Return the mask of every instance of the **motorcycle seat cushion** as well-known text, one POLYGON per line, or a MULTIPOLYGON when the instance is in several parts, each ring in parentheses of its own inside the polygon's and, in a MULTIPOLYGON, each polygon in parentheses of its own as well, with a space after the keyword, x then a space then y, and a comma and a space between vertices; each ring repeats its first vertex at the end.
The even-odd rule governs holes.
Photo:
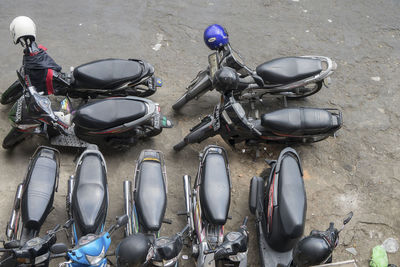
POLYGON ((229 175, 226 166, 225 158, 219 154, 207 154, 201 172, 200 198, 203 214, 208 222, 217 225, 225 225, 228 215, 230 203, 230 184, 229 175))
POLYGON ((261 120, 261 125, 278 134, 298 135, 313 134, 320 134, 328 132, 339 127, 338 123, 334 119, 331 113, 327 110, 314 108, 286 108, 262 115, 261 120))
POLYGON ((75 218, 74 222, 78 225, 81 236, 91 233, 96 233, 101 225, 104 224, 106 212, 108 199, 107 194, 107 181, 105 167, 102 163, 102 159, 97 155, 93 153, 88 153, 82 158, 82 162, 79 166, 76 173, 73 197, 72 198, 72 205, 73 217, 75 218))
POLYGON ((278 194, 278 203, 279 207, 278 211, 282 225, 282 229, 285 237, 289 237, 292 239, 300 237, 303 233, 304 227, 306 208, 306 194, 303 180, 299 164, 294 157, 286 155, 281 162, 281 166, 279 175, 278 194))
POLYGON ((118 59, 103 59, 84 64, 79 66, 74 69, 73 74, 75 85, 77 87, 92 89, 111 89, 119 86, 129 81, 134 82, 138 81, 142 77, 143 67, 139 62, 130 60, 118 59))
POLYGON ((40 152, 40 156, 33 162, 32 168, 28 174, 31 177, 28 177, 29 181, 26 185, 26 187, 22 197, 22 221, 24 222, 24 226, 30 229, 39 230, 52 206, 57 175, 57 163, 54 157, 54 151, 44 149, 40 152))
POLYGON ((267 83, 272 83, 283 84, 301 80, 319 73, 323 70, 322 68, 321 61, 317 59, 306 58, 302 57, 285 57, 283 58, 278 58, 264 63, 260 65, 256 68, 256 73, 267 83))
POLYGON ((161 227, 165 212, 167 199, 162 167, 157 155, 147 155, 140 164, 136 184, 135 203, 137 210, 139 219, 141 223, 147 230, 154 231, 158 231, 161 227))
POLYGON ((111 98, 96 101, 83 106, 76 111, 74 115, 74 123, 80 127, 91 130, 102 130, 118 126, 138 119, 144 116, 147 111, 146 105, 141 101, 124 98, 111 98))

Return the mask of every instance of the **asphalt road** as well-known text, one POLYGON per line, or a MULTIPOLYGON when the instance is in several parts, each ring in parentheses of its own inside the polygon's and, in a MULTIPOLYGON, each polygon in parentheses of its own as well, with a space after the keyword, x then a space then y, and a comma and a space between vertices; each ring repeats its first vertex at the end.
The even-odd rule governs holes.
MULTIPOLYGON (((174 121, 175 127, 150 140, 141 143, 126 152, 102 151, 107 161, 110 198, 107 225, 111 224, 116 216, 123 213, 122 180, 132 179, 136 159, 143 148, 160 149, 165 153, 168 177, 168 204, 166 217, 173 220, 172 225, 163 225, 162 234, 171 235, 183 227, 185 219, 175 214, 184 209, 182 174, 196 175, 199 153, 206 144, 220 144, 228 149, 233 185, 230 213, 231 217, 226 226, 227 231, 237 229, 244 216, 250 216, 249 225, 250 233, 249 266, 259 266, 254 217, 250 215, 248 207, 248 188, 251 177, 260 173, 265 168, 264 157, 276 158, 283 146, 269 145, 259 158, 254 161, 254 152, 230 148, 218 137, 188 147, 180 153, 173 153, 172 148, 202 116, 209 113, 218 99, 218 93, 212 92, 184 108, 180 114, 172 113, 171 106, 194 76, 207 65, 207 56, 210 52, 203 43, 202 36, 205 27, 213 23, 222 24, 228 29, 232 46, 241 53, 249 66, 254 67, 263 62, 277 57, 299 55, 324 55, 333 58, 339 65, 329 89, 324 88, 316 95, 302 101, 290 102, 289 106, 336 107, 343 111, 344 125, 336 137, 315 144, 295 146, 303 161, 308 204, 306 230, 327 228, 331 220, 338 223, 348 211, 354 210, 354 218, 342 233, 340 243, 334 254, 334 260, 358 259, 360 266, 366 266, 373 247, 389 237, 400 238, 400 160, 400 114, 399 110, 400 98, 399 88, 400 80, 400 2, 396 0, 321 1, 317 0, 279 1, 275 0, 167 1, 21 1, 1 0, 0 5, 0 60, 0 92, 4 91, 16 78, 15 71, 21 65, 22 51, 21 46, 14 46, 8 31, 9 24, 17 15, 26 15, 34 20, 38 28, 37 41, 48 48, 48 52, 64 70, 100 58, 137 58, 146 60, 155 66, 156 74, 163 79, 164 85, 151 99, 159 102, 165 115, 174 121), (344 249, 354 247, 358 253, 355 257, 344 249)), ((39 144, 46 144, 45 140, 34 138, 9 151, 0 149, 0 229, 5 229, 17 184, 23 179, 29 159, 39 144)), ((62 149, 60 183, 52 212, 43 227, 43 231, 66 220, 65 202, 67 179, 74 171, 77 149, 62 149)), ((1 106, 0 111, 0 139, 4 138, 10 129, 7 117, 10 106, 1 106)), ((400 252, 388 255, 391 263, 400 264, 400 252)), ((280 106, 279 99, 266 102, 269 110, 280 106)), ((114 246, 122 238, 122 230, 113 239, 114 246)), ((193 261, 181 260, 185 266, 191 266, 193 261)))

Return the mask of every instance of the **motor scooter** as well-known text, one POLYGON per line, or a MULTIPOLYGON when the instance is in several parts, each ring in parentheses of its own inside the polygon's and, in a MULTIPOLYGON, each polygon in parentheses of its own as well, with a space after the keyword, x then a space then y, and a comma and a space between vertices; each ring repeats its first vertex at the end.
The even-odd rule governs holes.
POLYGON ((323 56, 312 56, 290 57, 277 58, 259 65, 253 70, 246 66, 240 55, 233 49, 228 41, 226 45, 216 48, 214 52, 208 56, 209 65, 206 70, 201 70, 193 81, 187 86, 186 91, 176 102, 172 107, 175 110, 179 110, 188 102, 194 99, 197 99, 209 91, 216 89, 212 81, 214 75, 217 70, 223 67, 230 67, 236 70, 240 77, 246 80, 235 92, 236 99, 240 101, 250 101, 261 100, 266 97, 270 96, 274 97, 281 96, 291 99, 302 98, 310 96, 318 92, 325 83, 326 87, 330 82, 330 75, 337 69, 337 64, 330 58, 323 56))
POLYGON ((6 230, 6 235, 7 241, 3 242, 4 248, 1 252, 4 252, 0 260, 0 266, 19 266, 24 263, 35 262, 35 266, 48 266, 49 262, 49 251, 45 249, 37 249, 33 255, 27 252, 28 248, 35 247, 35 241, 40 239, 38 236, 41 228, 48 215, 52 211, 55 191, 57 191, 59 175, 59 152, 55 149, 49 147, 41 146, 35 152, 30 161, 24 181, 18 185, 10 218, 6 230))
POLYGON ((57 146, 86 147, 91 143, 108 145, 115 148, 126 148, 136 143, 137 140, 158 135, 163 129, 172 127, 172 123, 165 117, 161 115, 159 105, 146 98, 132 97, 117 97, 99 100, 95 100, 72 111, 68 101, 64 99, 67 112, 62 111, 54 112, 51 106, 51 102, 47 96, 40 95, 32 85, 28 76, 23 77, 21 72, 17 72, 21 83, 24 87, 24 96, 17 101, 9 112, 9 117, 13 127, 3 141, 3 148, 10 149, 28 137, 34 135, 40 135, 50 140, 51 144, 57 146))
POLYGON ((117 224, 112 226, 106 231, 104 230, 108 207, 108 203, 109 199, 107 181, 107 169, 105 159, 98 149, 96 145, 89 145, 81 155, 77 162, 75 173, 68 181, 68 190, 66 202, 67 211, 69 219, 73 222, 72 227, 72 236, 71 241, 73 249, 65 251, 61 250, 60 254, 68 252, 65 256, 68 261, 63 263, 67 267, 85 266, 106 266, 107 262, 106 254, 111 242, 111 235, 114 230, 126 224, 127 220, 127 216, 122 216, 117 219, 117 224))
POLYGON ((200 155, 200 162, 193 190, 191 188, 191 178, 187 175, 183 176, 185 200, 186 214, 189 230, 189 236, 192 242, 192 255, 196 261, 196 266, 247 266, 247 245, 248 241, 247 220, 247 216, 237 232, 224 233, 224 226, 228 218, 231 194, 231 181, 226 151, 222 147, 216 146, 207 146, 200 155))
MULTIPOLYGON (((296 151, 289 147, 282 150, 277 160, 268 160, 269 167, 265 177, 253 177, 250 184, 249 204, 250 210, 256 217, 256 225, 261 262, 261 266, 266 267, 286 266, 289 267, 306 267, 331 262, 333 249, 337 246, 339 233, 343 228, 339 231, 333 227, 333 222, 326 232, 313 230, 310 235, 300 240, 304 231, 307 206, 307 201, 303 178, 303 171, 300 159, 296 151)), ((349 213, 344 221, 344 225, 348 223, 352 217, 352 213, 349 213)))
POLYGON ((180 232, 171 237, 160 237, 160 230, 163 222, 168 223, 172 223, 164 218, 167 202, 167 177, 164 156, 161 151, 145 149, 141 152, 136 163, 133 182, 133 189, 131 181, 124 181, 123 187, 125 208, 125 212, 129 219, 125 231, 126 238, 119 244, 116 252, 117 262, 118 266, 130 266, 133 264, 139 264, 155 266, 177 266, 179 263, 179 255, 183 246, 183 236, 189 227, 187 226, 180 232))
MULTIPOLYGON (((68 73, 61 72, 61 68, 47 53, 45 47, 39 46, 28 38, 21 38, 20 42, 25 47, 22 66, 27 74, 31 77, 34 86, 41 92, 47 95, 48 94, 64 95, 72 98, 81 98, 86 100, 90 98, 116 96, 130 96, 146 97, 155 93, 158 87, 162 87, 162 80, 154 75, 154 67, 150 64, 142 60, 134 59, 119 59, 111 58, 98 60, 86 63, 74 68, 68 73)), ((23 93, 23 88, 17 80, 3 93, 0 100, 1 104, 9 104, 15 102, 23 93)))

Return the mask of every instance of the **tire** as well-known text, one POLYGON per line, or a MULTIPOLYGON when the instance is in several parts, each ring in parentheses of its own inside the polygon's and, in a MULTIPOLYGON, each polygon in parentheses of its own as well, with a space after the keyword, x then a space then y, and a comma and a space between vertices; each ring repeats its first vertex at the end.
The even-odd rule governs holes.
POLYGON ((22 142, 27 136, 27 134, 23 132, 18 131, 16 128, 12 128, 5 138, 4 138, 2 146, 5 149, 10 149, 14 147, 18 144, 22 142))
POLYGON ((183 139, 182 141, 173 147, 174 150, 178 152, 179 151, 180 151, 187 145, 183 139))
POLYGON ((299 94, 293 93, 286 95, 288 99, 298 99, 307 97, 312 95, 320 91, 322 87, 323 83, 323 81, 320 81, 315 83, 314 82, 315 86, 312 90, 313 91, 303 94, 299 94))
POLYGON ((187 94, 187 92, 185 92, 177 101, 172 107, 175 111, 179 111, 188 101, 186 96, 187 94))
POLYGON ((23 93, 23 88, 19 82, 20 81, 15 81, 2 95, 0 100, 1 104, 5 105, 13 103, 21 97, 23 93))

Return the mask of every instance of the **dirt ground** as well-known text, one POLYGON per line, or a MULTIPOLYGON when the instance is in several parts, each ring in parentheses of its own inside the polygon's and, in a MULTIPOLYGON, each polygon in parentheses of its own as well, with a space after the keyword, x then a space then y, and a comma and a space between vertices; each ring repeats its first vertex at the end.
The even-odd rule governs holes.
MULTIPOLYGON (((199 71, 207 66, 207 56, 210 52, 203 43, 203 31, 210 23, 220 23, 228 29, 232 46, 241 53, 249 66, 254 67, 263 62, 277 57, 299 55, 325 55, 334 59, 338 65, 330 87, 303 101, 289 102, 289 106, 331 107, 342 109, 345 124, 336 137, 315 144, 295 146, 303 161, 308 204, 305 234, 312 229, 326 229, 330 221, 338 223, 347 212, 354 211, 354 218, 341 235, 340 244, 334 253, 334 261, 356 258, 360 266, 367 266, 372 248, 390 237, 400 239, 400 134, 399 90, 400 78, 400 2, 395 0, 325 0, 264 0, 242 1, 238 0, 204 1, 187 0, 151 1, 23 1, 1 0, 0 5, 0 60, 0 91, 4 91, 16 78, 15 71, 21 64, 22 48, 13 45, 8 30, 8 25, 15 16, 25 15, 34 19, 38 29, 38 43, 47 47, 50 55, 67 71, 70 66, 76 66, 99 58, 137 58, 146 60, 155 66, 156 74, 163 79, 164 85, 151 99, 160 103, 163 113, 174 121, 175 127, 125 152, 103 151, 107 161, 110 198, 107 225, 111 224, 116 215, 123 214, 122 180, 132 179, 136 159, 143 148, 160 149, 165 153, 168 177, 168 204, 166 217, 173 220, 172 226, 165 224, 162 229, 163 235, 171 235, 183 227, 185 219, 175 214, 184 209, 182 175, 189 174, 194 178, 198 164, 198 153, 206 144, 220 144, 228 150, 233 186, 230 213, 233 219, 228 221, 226 230, 235 230, 245 216, 250 216, 249 225, 250 233, 249 266, 259 266, 259 261, 254 218, 248 210, 248 188, 251 177, 259 174, 265 167, 264 158, 276 158, 283 146, 268 145, 259 158, 254 161, 254 152, 230 149, 218 136, 200 144, 189 146, 180 153, 173 152, 172 148, 202 117, 210 112, 218 99, 218 93, 212 92, 185 107, 180 114, 174 114, 170 106, 184 91, 186 86, 199 71), (355 257, 344 249, 354 247, 358 253, 355 257)), ((29 158, 39 144, 46 144, 45 140, 35 138, 23 143, 12 151, 0 150, 0 229, 5 229, 17 184, 23 179, 29 158)), ((74 149, 62 149, 60 183, 55 199, 54 209, 43 227, 43 231, 66 220, 65 201, 68 177, 73 174, 78 151, 74 149)), ((1 106, 0 111, 0 140, 5 137, 10 128, 7 116, 10 106, 1 106)), ((389 254, 389 262, 400 264, 400 252, 389 254)), ((278 99, 267 102, 268 110, 282 106, 278 99)), ((121 230, 113 239, 113 245, 117 244, 123 235, 121 230)), ((192 266, 194 261, 182 260, 184 266, 192 266)), ((66 242, 61 234, 59 240, 66 242)))

